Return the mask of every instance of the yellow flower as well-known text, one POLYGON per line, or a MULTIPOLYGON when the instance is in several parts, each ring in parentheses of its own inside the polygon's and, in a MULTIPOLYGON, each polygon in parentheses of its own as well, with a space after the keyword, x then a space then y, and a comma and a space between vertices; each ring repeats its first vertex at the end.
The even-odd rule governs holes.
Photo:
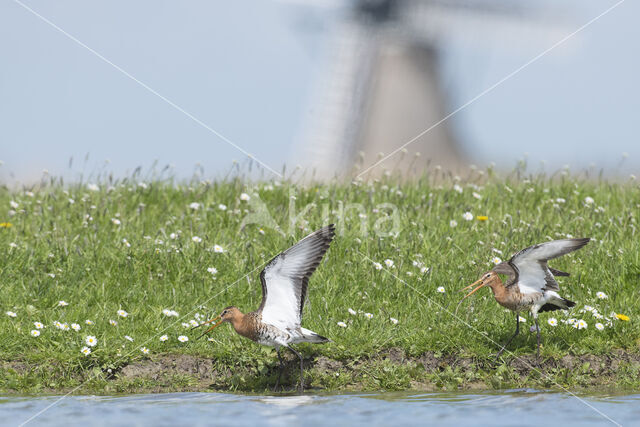
POLYGON ((626 315, 622 314, 616 314, 616 317, 620 320, 625 321, 629 321, 630 319, 630 317, 626 315))
POLYGON ((488 216, 481 215, 476 217, 478 221, 486 221, 488 220, 488 216))
POLYGON ((9 228, 13 226, 11 223, 7 222, 3 222, 1 223, 0 224, 0 228, 9 228))

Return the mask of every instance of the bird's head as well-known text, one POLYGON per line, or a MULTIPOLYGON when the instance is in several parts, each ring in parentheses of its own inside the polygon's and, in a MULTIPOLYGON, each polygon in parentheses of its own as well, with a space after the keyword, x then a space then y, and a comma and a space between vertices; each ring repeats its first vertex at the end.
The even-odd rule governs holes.
POLYGON ((200 337, 205 335, 220 325, 224 322, 232 322, 242 316, 242 312, 238 308, 234 306, 230 306, 223 309, 219 316, 217 316, 209 321, 205 322, 198 326, 202 326, 211 323, 215 322, 215 324, 208 328, 200 337))
POLYGON ((493 289, 497 285, 501 284, 502 282, 497 272, 493 270, 485 273, 481 276, 479 280, 468 286, 462 289, 462 291, 473 288, 463 299, 465 299, 477 291, 484 286, 488 286, 493 289))
POLYGON ((234 306, 230 306, 223 309, 223 310, 219 316, 222 322, 231 322, 236 318, 241 316, 242 314, 240 310, 236 307, 234 306))

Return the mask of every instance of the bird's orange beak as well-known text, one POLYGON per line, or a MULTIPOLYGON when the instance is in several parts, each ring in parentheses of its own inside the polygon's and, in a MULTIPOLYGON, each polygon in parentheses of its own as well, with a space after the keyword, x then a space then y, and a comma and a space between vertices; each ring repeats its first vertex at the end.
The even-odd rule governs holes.
POLYGON ((479 284, 479 286, 478 286, 466 295, 463 297, 461 301, 465 299, 470 296, 481 288, 485 286, 486 286, 487 282, 485 282, 481 279, 472 284, 460 290, 463 291, 467 289, 472 288, 476 285, 479 284))
POLYGON ((198 339, 205 335, 223 323, 223 321, 218 319, 221 319, 221 316, 218 316, 214 318, 197 326, 196 327, 196 328, 219 320, 219 321, 209 328, 201 335, 196 339, 198 339))

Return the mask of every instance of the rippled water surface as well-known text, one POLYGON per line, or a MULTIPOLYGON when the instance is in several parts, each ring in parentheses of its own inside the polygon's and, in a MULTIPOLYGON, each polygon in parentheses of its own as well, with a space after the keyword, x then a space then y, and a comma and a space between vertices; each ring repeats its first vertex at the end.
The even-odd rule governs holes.
POLYGON ((28 425, 66 426, 81 425, 257 425, 321 425, 330 427, 340 425, 423 425, 428 422, 437 425, 524 425, 537 426, 566 424, 581 425, 640 425, 640 395, 592 396, 575 397, 569 394, 526 390, 515 390, 498 393, 396 393, 282 396, 252 396, 215 393, 180 393, 107 397, 103 396, 70 396, 63 399, 56 397, 0 397, 0 418, 2 425, 18 425, 29 420, 28 425), (30 418, 44 410, 38 417, 30 418))

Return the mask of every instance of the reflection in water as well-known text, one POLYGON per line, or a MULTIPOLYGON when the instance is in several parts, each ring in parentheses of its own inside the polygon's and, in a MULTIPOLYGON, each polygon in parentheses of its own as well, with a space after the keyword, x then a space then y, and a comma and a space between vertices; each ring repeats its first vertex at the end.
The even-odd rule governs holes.
MULTIPOLYGON (((640 418, 640 395, 588 396, 575 397, 569 394, 531 390, 513 390, 504 392, 450 393, 368 393, 333 395, 255 396, 214 393, 181 393, 122 396, 69 396, 29 423, 30 426, 47 425, 70 427, 76 425, 214 425, 231 424, 235 426, 248 425, 285 425, 298 424, 327 426, 332 425, 421 425, 432 422, 442 425, 529 425, 538 427, 542 424, 561 424, 600 425, 615 422, 623 425, 636 423, 640 418)), ((28 398, 24 397, 0 397, 0 420, 18 425, 59 399, 59 397, 28 398)))
POLYGON ((295 407, 309 404, 314 401, 314 397, 307 395, 301 395, 299 396, 273 397, 268 397, 257 399, 257 401, 270 405, 286 408, 291 408, 295 407))

